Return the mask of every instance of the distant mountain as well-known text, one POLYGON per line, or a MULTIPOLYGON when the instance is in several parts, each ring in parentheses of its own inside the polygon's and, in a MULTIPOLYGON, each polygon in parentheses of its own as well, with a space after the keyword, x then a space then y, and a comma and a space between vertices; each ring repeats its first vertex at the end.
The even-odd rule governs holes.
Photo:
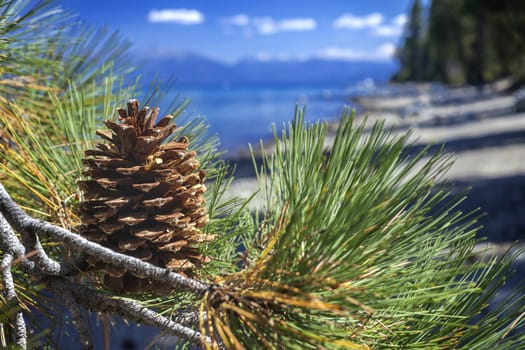
POLYGON ((175 79, 177 85, 242 85, 265 84, 296 84, 300 85, 317 84, 351 84, 370 77, 377 82, 385 82, 396 71, 398 66, 396 62, 354 61, 344 61, 316 59, 301 61, 264 61, 249 59, 243 60, 233 64, 227 64, 194 54, 188 54, 162 58, 155 58, 139 62, 139 74, 146 79, 155 76, 163 80, 171 77, 175 79))
POLYGON ((386 81, 397 70, 397 65, 393 62, 364 62, 342 61, 315 59, 303 61, 259 61, 251 60, 242 61, 235 65, 233 71, 232 76, 236 81, 244 83, 291 84, 350 84, 370 77, 376 81, 386 81))
POLYGON ((158 58, 150 58, 137 62, 138 66, 137 74, 139 74, 146 80, 156 78, 163 80, 173 78, 178 85, 217 85, 229 83, 231 67, 220 62, 201 56, 193 54, 186 54, 182 55, 158 58))

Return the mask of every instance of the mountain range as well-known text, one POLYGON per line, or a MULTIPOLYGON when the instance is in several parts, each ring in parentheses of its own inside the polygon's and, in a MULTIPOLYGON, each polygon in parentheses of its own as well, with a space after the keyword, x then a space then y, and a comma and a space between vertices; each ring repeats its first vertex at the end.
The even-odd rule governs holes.
POLYGON ((377 82, 385 82, 397 71, 398 65, 395 61, 358 61, 330 60, 315 58, 307 60, 291 60, 287 61, 246 59, 230 64, 225 63, 195 54, 186 54, 168 57, 150 58, 138 62, 138 72, 145 79, 156 77, 162 81, 172 77, 178 85, 197 86, 251 85, 262 84, 274 85, 279 84, 301 85, 330 84, 334 85, 351 84, 370 78, 377 82))

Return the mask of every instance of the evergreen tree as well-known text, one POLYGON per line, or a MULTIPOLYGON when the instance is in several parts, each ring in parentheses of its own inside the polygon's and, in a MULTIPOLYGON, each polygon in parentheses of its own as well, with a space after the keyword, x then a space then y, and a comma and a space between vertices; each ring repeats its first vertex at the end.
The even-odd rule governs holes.
POLYGON ((400 71, 394 75, 393 80, 403 81, 410 80, 416 81, 423 80, 440 81, 453 84, 470 84, 479 85, 485 82, 512 75, 518 82, 524 79, 525 45, 522 33, 525 28, 525 3, 517 1, 475 0, 433 0, 429 7, 427 24, 420 25, 421 18, 415 15, 420 9, 419 1, 415 1, 410 14, 410 19, 406 34, 398 52, 400 71), (413 31, 422 27, 418 42, 414 40, 413 31), (416 46, 420 50, 413 50, 416 46))
POLYGON ((423 49, 424 45, 423 40, 424 27, 423 29, 422 7, 419 0, 415 0, 412 6, 404 35, 404 40, 402 46, 398 52, 398 57, 401 64, 401 71, 395 75, 394 80, 410 80, 417 81, 422 79, 424 69, 423 64, 424 54, 423 49))
POLYGON ((432 1, 429 12, 427 41, 427 45, 429 52, 429 61, 426 78, 430 80, 436 80, 458 84, 462 84, 466 82, 464 78, 464 69, 465 52, 463 43, 466 39, 462 34, 462 6, 461 1, 451 0, 440 0, 436 1, 432 1))

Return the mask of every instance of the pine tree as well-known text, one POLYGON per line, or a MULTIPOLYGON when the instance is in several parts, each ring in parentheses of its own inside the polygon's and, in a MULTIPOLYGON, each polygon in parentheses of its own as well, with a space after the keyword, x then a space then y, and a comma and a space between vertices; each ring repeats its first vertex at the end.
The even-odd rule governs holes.
POLYGON ((520 2, 485 0, 481 1, 463 0, 437 0, 431 2, 426 20, 421 27, 421 17, 417 17, 420 7, 416 0, 411 10, 409 25, 404 39, 399 49, 398 57, 401 65, 400 70, 392 79, 399 80, 421 80, 440 81, 452 84, 472 84, 477 85, 511 75, 518 81, 523 80, 524 40, 521 34, 525 26, 525 4, 520 2), (413 32, 420 28, 419 37, 420 53, 416 54, 413 32), (416 59, 419 54, 420 59, 416 59))
POLYGON ((401 70, 395 75, 394 80, 407 80, 418 81, 423 79, 424 69, 424 60, 425 56, 424 47, 424 30, 421 4, 419 0, 415 0, 411 8, 404 35, 403 43, 399 50, 397 55, 401 65, 401 70))
POLYGON ((465 55, 464 44, 465 37, 461 35, 462 31, 461 14, 461 1, 455 1, 443 0, 441 1, 432 1, 429 12, 429 19, 427 41, 430 59, 428 67, 428 79, 442 81, 455 84, 462 84, 466 82, 464 75, 465 68, 463 64, 465 55))

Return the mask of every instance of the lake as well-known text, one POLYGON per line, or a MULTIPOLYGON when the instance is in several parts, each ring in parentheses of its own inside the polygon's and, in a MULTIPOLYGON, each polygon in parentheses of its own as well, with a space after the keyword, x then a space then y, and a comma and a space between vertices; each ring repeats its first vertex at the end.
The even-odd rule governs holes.
POLYGON ((295 106, 306 107, 305 119, 309 121, 324 120, 337 120, 346 104, 352 107, 349 97, 363 91, 363 85, 347 86, 322 86, 308 87, 286 86, 256 86, 234 87, 179 87, 175 85, 174 89, 166 96, 168 101, 176 96, 190 99, 191 103, 186 109, 185 115, 205 117, 210 126, 210 133, 218 135, 221 141, 221 149, 227 150, 231 156, 242 150, 247 150, 247 143, 257 144, 260 139, 266 140, 272 138, 272 124, 275 123, 280 128, 283 122, 291 120, 294 115, 295 106))

